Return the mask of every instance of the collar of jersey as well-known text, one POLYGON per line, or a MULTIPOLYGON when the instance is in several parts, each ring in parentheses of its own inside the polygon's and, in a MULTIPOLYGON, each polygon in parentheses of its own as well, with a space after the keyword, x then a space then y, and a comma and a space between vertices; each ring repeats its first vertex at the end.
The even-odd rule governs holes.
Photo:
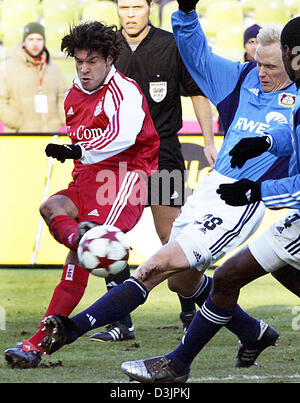
POLYGON ((74 85, 80 90, 85 93, 90 95, 95 93, 101 89, 106 85, 107 85, 116 72, 116 69, 113 64, 110 71, 102 85, 92 91, 88 91, 83 88, 80 80, 77 74, 74 80, 74 85))

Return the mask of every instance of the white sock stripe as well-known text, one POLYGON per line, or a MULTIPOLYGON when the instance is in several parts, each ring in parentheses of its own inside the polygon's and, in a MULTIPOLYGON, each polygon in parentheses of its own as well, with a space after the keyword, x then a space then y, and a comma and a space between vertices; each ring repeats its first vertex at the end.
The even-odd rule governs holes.
POLYGON ((203 277, 203 280, 200 285, 198 289, 195 293, 193 297, 195 298, 202 294, 202 293, 206 288, 208 284, 208 278, 205 274, 203 277))
POLYGON ((184 299, 192 299, 197 297, 203 292, 207 285, 208 281, 208 277, 205 275, 203 275, 203 277, 198 289, 197 289, 193 295, 189 296, 184 296, 180 294, 178 295, 184 299))
POLYGON ((222 325, 226 325, 230 320, 232 316, 227 317, 223 317, 216 314, 207 309, 205 302, 200 309, 201 314, 208 320, 214 323, 222 325))
POLYGON ((136 279, 130 278, 128 279, 126 279, 123 283, 123 284, 127 282, 130 282, 134 284, 139 287, 142 292, 143 297, 146 298, 147 294, 148 296, 148 291, 141 286, 137 281, 134 280, 136 279))

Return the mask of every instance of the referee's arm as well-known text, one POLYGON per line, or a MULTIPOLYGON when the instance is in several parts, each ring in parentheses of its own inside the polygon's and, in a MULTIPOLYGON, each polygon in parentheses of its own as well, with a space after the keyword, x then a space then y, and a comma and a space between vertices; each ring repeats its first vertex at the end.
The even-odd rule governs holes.
POLYGON ((204 153, 210 167, 214 167, 214 164, 218 153, 214 143, 213 122, 212 110, 209 99, 201 95, 196 96, 190 96, 193 104, 194 111, 200 126, 202 130, 202 135, 203 133, 205 147, 204 148, 204 153))

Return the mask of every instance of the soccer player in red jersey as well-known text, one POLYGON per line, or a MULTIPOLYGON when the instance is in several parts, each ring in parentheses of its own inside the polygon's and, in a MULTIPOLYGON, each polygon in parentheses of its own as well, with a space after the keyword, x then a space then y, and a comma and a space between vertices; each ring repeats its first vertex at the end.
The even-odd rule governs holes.
MULTIPOLYGON (((135 226, 142 214, 147 196, 147 179, 157 168, 158 160, 159 138, 149 113, 147 101, 135 81, 126 77, 116 70, 113 64, 120 52, 115 28, 106 26, 96 21, 75 26, 62 40, 62 50, 75 59, 77 74, 72 87, 67 93, 64 104, 68 134, 72 143, 67 145, 48 144, 45 151, 48 156, 63 162, 67 159, 74 159, 73 180, 67 188, 53 195, 41 206, 40 211, 54 238, 70 250, 65 263, 60 283, 56 287, 45 316, 60 314, 69 315, 78 304, 84 293, 88 280, 89 272, 78 265, 77 248, 80 236, 94 225, 109 224, 117 227, 126 233, 135 226)), ((39 365, 43 351, 38 345, 45 336, 41 326, 37 333, 14 348, 6 350, 5 355, 8 364, 14 367, 35 367, 39 365)))

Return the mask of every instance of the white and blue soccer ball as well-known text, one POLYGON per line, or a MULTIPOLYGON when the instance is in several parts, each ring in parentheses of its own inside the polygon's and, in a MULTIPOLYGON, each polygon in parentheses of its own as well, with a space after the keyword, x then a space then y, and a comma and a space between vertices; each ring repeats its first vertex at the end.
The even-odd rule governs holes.
POLYGON ((128 263, 129 251, 130 248, 124 233, 116 227, 111 225, 97 225, 84 234, 79 243, 77 252, 79 264, 92 274, 99 277, 107 277, 110 275, 114 275, 124 270, 128 263))

